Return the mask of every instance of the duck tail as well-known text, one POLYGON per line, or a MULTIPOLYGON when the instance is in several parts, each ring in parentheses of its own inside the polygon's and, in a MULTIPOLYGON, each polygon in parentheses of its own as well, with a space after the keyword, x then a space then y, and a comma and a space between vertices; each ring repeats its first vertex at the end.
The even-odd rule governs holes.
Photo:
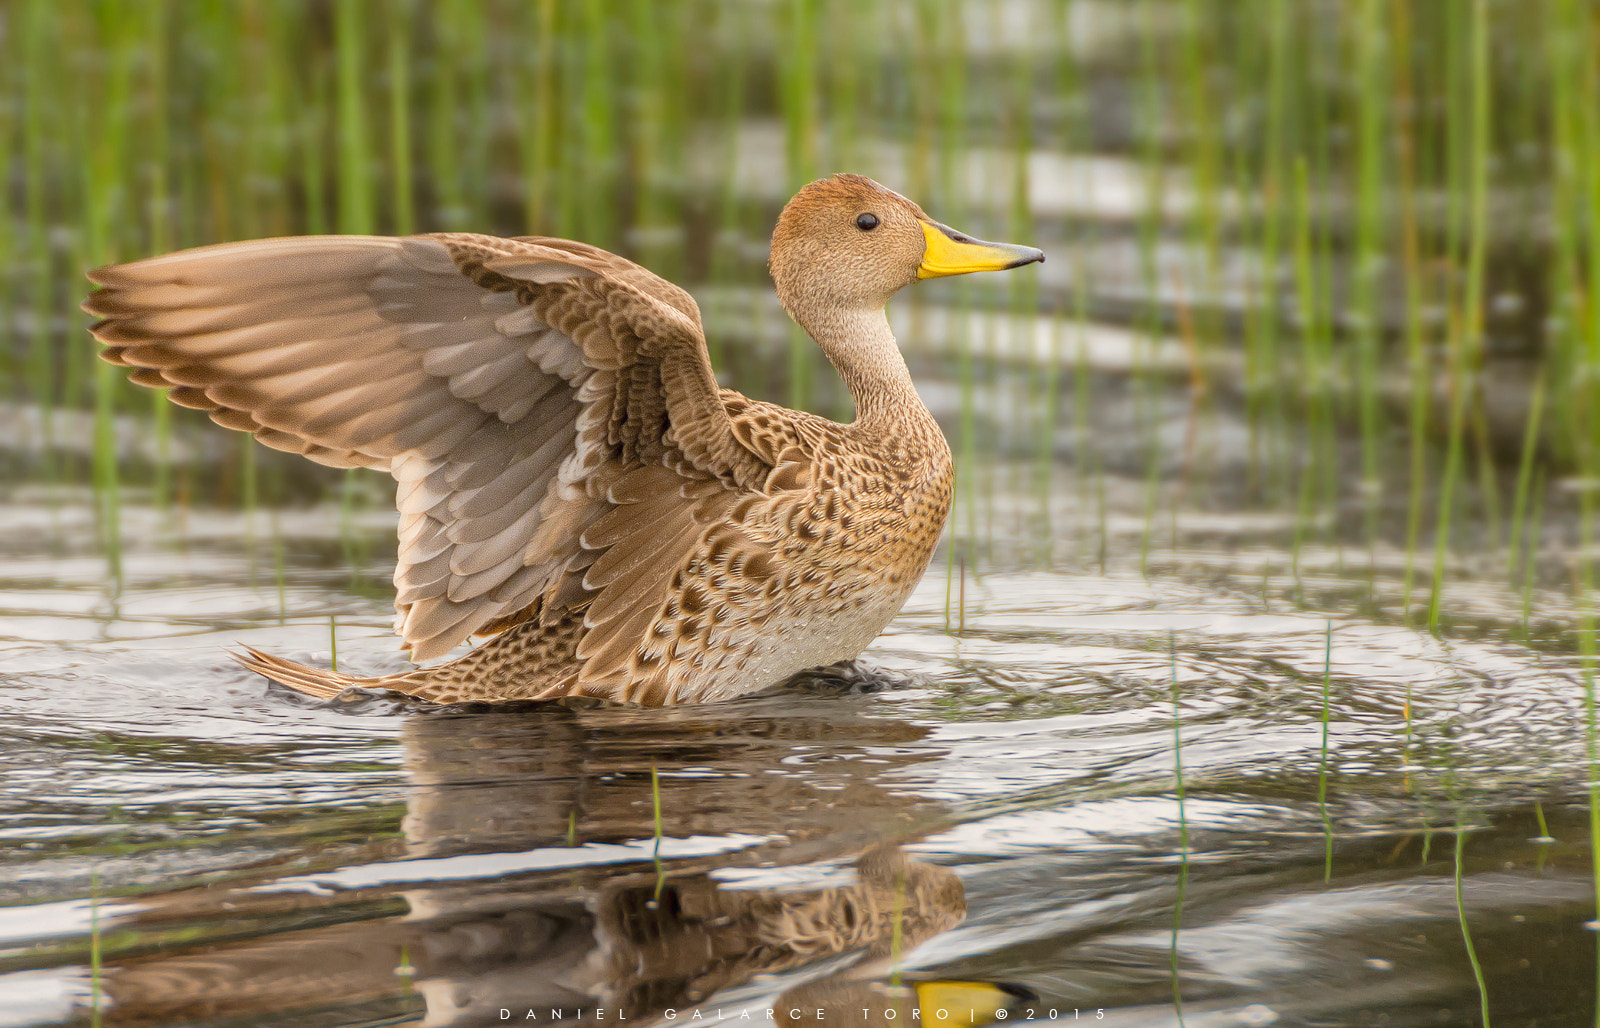
POLYGON ((246 645, 244 653, 234 652, 229 655, 245 668, 306 695, 321 699, 333 699, 349 687, 378 688, 393 688, 384 678, 365 678, 307 665, 276 656, 246 645))

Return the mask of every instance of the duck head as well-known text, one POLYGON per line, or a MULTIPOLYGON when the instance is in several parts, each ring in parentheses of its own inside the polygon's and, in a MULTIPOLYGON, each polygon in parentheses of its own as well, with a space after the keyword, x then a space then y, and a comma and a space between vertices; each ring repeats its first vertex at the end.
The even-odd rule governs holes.
POLYGON ((881 310, 895 292, 919 279, 1007 269, 1045 260, 1043 252, 1031 247, 977 240, 931 219, 918 205, 868 178, 852 174, 840 174, 805 185, 785 206, 772 237, 770 267, 780 300, 793 318, 806 326, 808 316, 824 310, 881 310))

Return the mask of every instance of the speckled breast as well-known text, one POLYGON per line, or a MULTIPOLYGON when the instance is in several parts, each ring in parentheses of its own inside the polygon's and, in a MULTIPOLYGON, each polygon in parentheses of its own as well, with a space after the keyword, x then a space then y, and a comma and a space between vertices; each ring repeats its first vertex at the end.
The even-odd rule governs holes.
POLYGON ((739 596, 750 630, 742 635, 740 653, 703 670, 699 685, 704 699, 723 698, 767 687, 805 669, 855 657, 875 639, 903 606, 935 553, 953 498, 953 472, 948 447, 935 425, 930 432, 905 433, 870 448, 850 446, 829 438, 812 452, 821 453, 796 480, 797 488, 775 492, 739 530, 770 555, 770 574, 760 590, 739 596))

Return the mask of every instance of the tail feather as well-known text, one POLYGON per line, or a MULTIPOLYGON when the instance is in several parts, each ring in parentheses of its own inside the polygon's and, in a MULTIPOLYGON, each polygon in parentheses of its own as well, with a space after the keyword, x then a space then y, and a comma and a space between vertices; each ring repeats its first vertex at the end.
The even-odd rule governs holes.
POLYGON ((269 654, 245 644, 245 653, 231 653, 232 658, 247 669, 304 694, 321 699, 332 699, 349 687, 382 687, 380 679, 364 678, 307 665, 269 654))

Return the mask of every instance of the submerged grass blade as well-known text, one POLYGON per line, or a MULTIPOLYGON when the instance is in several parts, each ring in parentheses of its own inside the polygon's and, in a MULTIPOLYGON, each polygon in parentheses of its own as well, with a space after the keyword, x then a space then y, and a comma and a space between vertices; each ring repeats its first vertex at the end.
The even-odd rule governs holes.
POLYGON ((651 775, 651 792, 654 835, 653 858, 656 873, 655 898, 659 902, 666 880, 664 866, 661 859, 660 851, 664 833, 663 829, 659 773, 653 760, 650 767, 651 775))
MULTIPOLYGON (((1333 855, 1333 836, 1332 823, 1327 810, 1327 785, 1329 742, 1329 725, 1331 681, 1332 623, 1330 620, 1325 627, 1325 662, 1322 686, 1321 709, 1321 736, 1318 778, 1318 808, 1324 831, 1325 851, 1324 882, 1331 882, 1333 855)), ((1409 740, 1409 692, 1407 703, 1408 729, 1407 734, 1409 740)))
POLYGON ((90 983, 91 987, 90 1002, 91 1025, 97 1028, 101 1023, 102 1012, 101 1006, 104 989, 102 978, 102 937, 100 921, 99 872, 91 872, 90 889, 90 912, 91 916, 90 951, 90 983))
POLYGON ((1463 889, 1463 858, 1466 835, 1466 829, 1458 814, 1455 836, 1453 871, 1453 888, 1459 926, 1480 999, 1480 1015, 1483 1028, 1491 1028, 1489 999, 1484 974, 1467 920, 1463 889))
POLYGON ((894 995, 898 996, 901 983, 902 964, 904 952, 905 877, 902 871, 896 870, 891 908, 890 973, 889 984, 894 995))
POLYGON ((1174 633, 1169 630, 1169 648, 1171 664, 1171 696, 1173 708, 1173 742, 1175 790, 1178 805, 1180 864, 1174 908, 1169 953, 1169 963, 1174 1010, 1180 1027, 1184 1022, 1179 967, 1178 939, 1182 924, 1182 914, 1189 874, 1188 858, 1190 849, 1185 807, 1185 789, 1182 764, 1181 707, 1178 659, 1174 633))
MULTIPOLYGON (((1595 888, 1596 904, 1596 920, 1600 922, 1600 721, 1597 721, 1595 627, 1592 604, 1592 593, 1584 582, 1585 591, 1578 639, 1582 664, 1588 773, 1587 793, 1589 813, 1589 834, 1591 873, 1595 888)), ((1597 988, 1600 988, 1600 957, 1597 957, 1597 988)), ((1600 1009, 1596 1019, 1600 1022, 1600 1009)))

